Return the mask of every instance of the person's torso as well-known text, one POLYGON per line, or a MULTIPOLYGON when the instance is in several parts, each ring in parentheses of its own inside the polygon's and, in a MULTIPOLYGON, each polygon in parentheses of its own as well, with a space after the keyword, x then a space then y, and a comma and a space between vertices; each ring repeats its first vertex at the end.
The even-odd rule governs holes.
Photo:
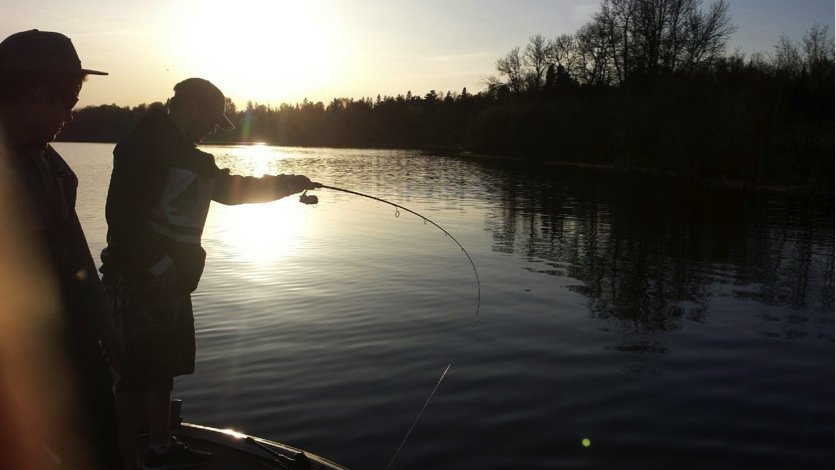
POLYGON ((22 200, 25 206, 23 209, 32 227, 38 231, 59 231, 74 211, 78 182, 76 175, 69 166, 52 147, 48 147, 42 152, 19 152, 15 157, 15 175, 23 190, 26 194, 22 200))
POLYGON ((151 115, 138 128, 119 143, 114 151, 114 175, 120 174, 111 180, 111 186, 130 183, 131 191, 143 192, 141 196, 121 193, 121 197, 108 195, 109 228, 108 239, 108 257, 112 259, 113 269, 123 275, 147 277, 149 267, 158 262, 161 256, 169 256, 174 262, 179 280, 186 290, 194 290, 201 275, 205 259, 205 252, 201 246, 201 238, 212 199, 215 181, 218 171, 212 155, 201 151, 185 140, 165 115, 151 115), (144 200, 140 207, 126 205, 125 199, 144 200), (124 227, 141 227, 139 231, 133 232, 124 227), (113 224, 126 224, 115 228, 113 224), (128 169, 140 169, 136 173, 128 169))

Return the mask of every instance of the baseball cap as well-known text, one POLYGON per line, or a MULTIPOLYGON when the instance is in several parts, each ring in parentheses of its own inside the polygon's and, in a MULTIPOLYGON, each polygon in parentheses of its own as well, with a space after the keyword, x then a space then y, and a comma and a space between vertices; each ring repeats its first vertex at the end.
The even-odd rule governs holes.
POLYGON ((64 74, 95 75, 109 75, 105 72, 82 68, 80 60, 70 38, 60 33, 34 29, 13 34, 9 36, 0 43, 0 72, 30 72, 64 74))
POLYGON ((176 98, 180 98, 199 103, 204 106, 216 119, 216 123, 221 130, 233 130, 235 127, 225 114, 226 104, 226 100, 222 92, 213 84, 207 80, 193 77, 182 81, 175 85, 174 89, 176 98))

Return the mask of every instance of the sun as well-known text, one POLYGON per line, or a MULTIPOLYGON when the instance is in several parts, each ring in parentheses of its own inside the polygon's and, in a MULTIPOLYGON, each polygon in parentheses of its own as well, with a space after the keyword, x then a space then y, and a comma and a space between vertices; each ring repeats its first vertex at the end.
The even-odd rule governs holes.
POLYGON ((207 79, 218 85, 227 96, 240 103, 252 100, 264 104, 292 103, 312 94, 336 77, 345 57, 346 42, 337 38, 338 31, 333 16, 318 2, 271 0, 243 0, 235 2, 189 2, 179 3, 172 15, 178 15, 180 19, 172 22, 172 42, 181 67, 187 72, 207 79))

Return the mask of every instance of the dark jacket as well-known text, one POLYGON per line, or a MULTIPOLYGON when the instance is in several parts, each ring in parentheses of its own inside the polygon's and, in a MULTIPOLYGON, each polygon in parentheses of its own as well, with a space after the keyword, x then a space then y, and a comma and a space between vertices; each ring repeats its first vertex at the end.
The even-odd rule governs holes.
POLYGON ((176 289, 181 292, 190 292, 196 289, 204 267, 206 253, 201 246, 201 238, 211 200, 226 204, 271 201, 288 195, 283 183, 283 175, 257 178, 231 175, 229 170, 217 168, 213 155, 199 150, 187 140, 164 112, 152 111, 141 122, 137 128, 118 143, 114 151, 114 163, 107 200, 108 246, 102 254, 103 273, 138 279, 151 279, 173 265, 176 273, 176 289))
POLYGON ((99 334, 112 324, 109 307, 85 236, 75 210, 78 180, 69 166, 53 148, 48 146, 43 152, 12 149, 11 167, 23 197, 18 199, 23 205, 22 210, 33 233, 29 234, 37 246, 48 254, 49 268, 54 276, 62 298, 61 304, 73 333, 69 335, 75 341, 87 344, 94 344, 99 334))
MULTIPOLYGON (((59 365, 51 364, 43 370, 31 372, 57 388, 44 391, 43 397, 59 397, 63 409, 72 414, 64 424, 72 425, 72 430, 63 426, 38 430, 40 436, 68 467, 77 468, 76 458, 82 454, 92 459, 86 468, 116 469, 124 467, 116 439, 116 421, 112 375, 99 344, 99 339, 110 339, 113 328, 109 305, 75 209, 78 178, 55 150, 48 146, 44 149, 10 149, 9 155, 0 151, 0 164, 5 177, 0 183, 0 195, 3 199, 4 216, 11 215, 15 220, 0 229, 6 235, 27 237, 34 259, 29 263, 9 266, 4 274, 18 275, 17 270, 30 270, 23 278, 33 274, 40 277, 50 277, 59 298, 52 298, 48 289, 33 292, 45 301, 34 308, 58 307, 61 318, 57 321, 37 311, 21 310, 36 315, 20 320, 38 325, 37 334, 28 339, 35 341, 34 350, 46 348, 59 359, 59 365), (62 374, 57 381, 41 374, 48 371, 62 374), (71 431, 72 439, 67 440, 66 431, 71 431)), ((0 356, 0 367, 4 365, 0 356)))

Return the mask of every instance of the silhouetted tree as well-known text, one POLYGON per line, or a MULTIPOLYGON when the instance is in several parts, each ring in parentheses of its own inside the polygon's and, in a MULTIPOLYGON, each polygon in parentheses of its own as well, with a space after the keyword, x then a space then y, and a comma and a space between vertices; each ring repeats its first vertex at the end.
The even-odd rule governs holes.
POLYGON ((826 79, 829 74, 832 75, 834 59, 834 41, 832 35, 828 35, 828 27, 820 25, 814 25, 802 39, 805 65, 807 71, 811 76, 826 79))
POLYGON ((786 35, 782 35, 779 40, 778 44, 776 44, 774 52, 775 56, 775 65, 781 72, 791 76, 797 76, 802 73, 804 66, 801 54, 796 44, 786 35))
POLYGON ((728 15, 728 5, 722 0, 713 3, 705 13, 701 9, 701 0, 604 0, 593 21, 606 36, 606 44, 617 83, 627 83, 635 79, 642 80, 685 70, 692 70, 722 56, 726 40, 735 30, 728 15))
POLYGON ((553 62, 551 48, 544 37, 540 34, 531 37, 525 49, 523 57, 523 63, 532 71, 528 74, 529 89, 536 93, 540 92, 548 66, 553 62))
POLYGON ((614 83, 614 79, 617 75, 610 51, 609 37, 605 26, 599 22, 594 22, 587 24, 580 28, 575 37, 576 54, 572 63, 573 68, 572 73, 580 83, 595 86, 608 86, 614 83))
POLYGON ((524 64, 521 56, 519 47, 515 47, 504 57, 497 60, 496 67, 500 74, 507 78, 506 84, 511 91, 518 95, 524 90, 524 82, 525 76, 523 68, 524 64))

